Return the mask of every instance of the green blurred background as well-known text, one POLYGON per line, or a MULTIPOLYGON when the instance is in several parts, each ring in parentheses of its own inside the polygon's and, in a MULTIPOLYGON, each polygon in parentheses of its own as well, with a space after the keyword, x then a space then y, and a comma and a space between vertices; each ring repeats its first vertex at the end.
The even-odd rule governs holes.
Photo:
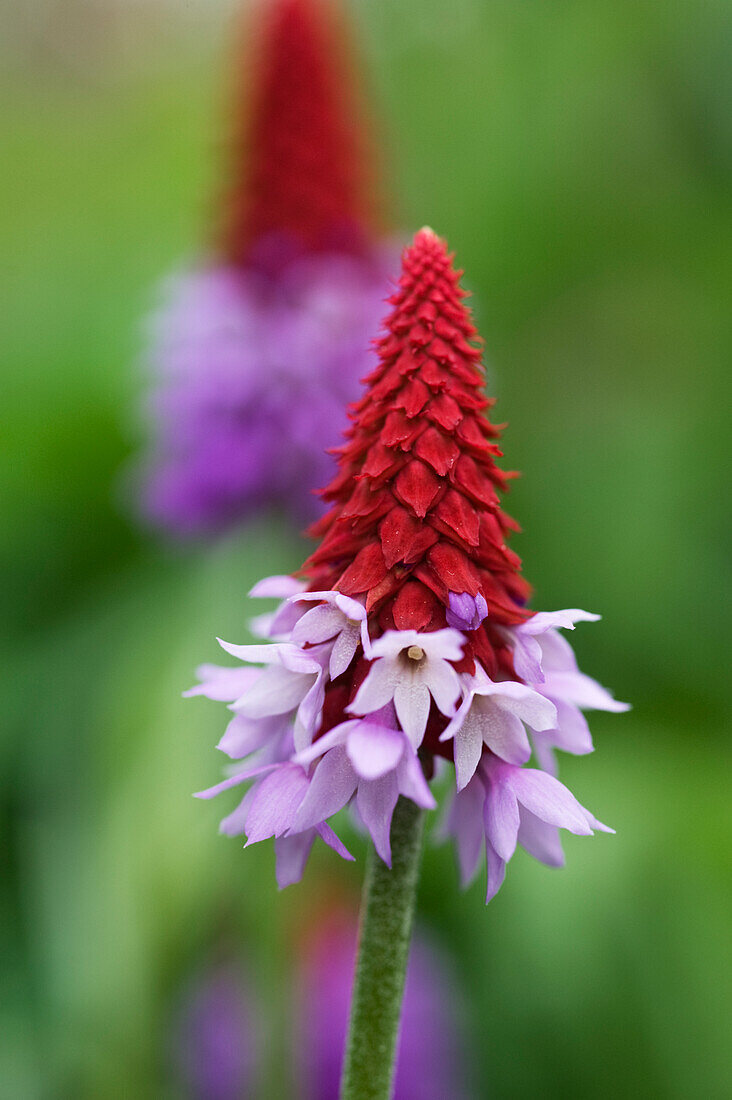
MULTIPOLYGON (((468 1008, 465 1026, 478 1097, 725 1097, 731 1088, 729 730, 724 728, 728 659, 724 561, 730 278, 730 7, 721 0, 450 0, 360 0, 354 12, 400 224, 411 230, 426 222, 448 237, 473 292, 509 463, 524 472, 509 501, 526 532, 515 540, 540 607, 588 606, 604 619, 574 636, 582 665, 635 705, 629 716, 594 716, 595 756, 563 761, 563 778, 619 835, 567 841, 568 867, 554 873, 519 855, 497 900, 483 908, 483 882, 461 895, 450 850, 430 848, 421 887, 421 922, 451 951, 468 1008)), ((134 526, 119 477, 136 445, 141 324, 158 278, 199 248, 219 168, 231 41, 231 4, 81 0, 37 0, 4 14, 1 243, 4 264, 2 532, 5 722, 2 742, 4 921, 9 946, 0 1017, 0 1095, 14 1098, 183 1096, 170 1065, 169 1025, 181 987, 224 938, 236 941, 260 996, 267 1051, 261 1097, 295 1096, 283 1070, 291 957, 303 917, 334 880, 356 895, 363 869, 321 851, 302 884, 277 896, 270 844, 249 851, 215 834, 222 807, 189 796, 218 777, 219 707, 179 698, 199 660, 216 658, 215 635, 244 640, 249 586, 262 575, 298 566, 304 547, 280 519, 264 520, 213 548, 172 548, 134 526)))

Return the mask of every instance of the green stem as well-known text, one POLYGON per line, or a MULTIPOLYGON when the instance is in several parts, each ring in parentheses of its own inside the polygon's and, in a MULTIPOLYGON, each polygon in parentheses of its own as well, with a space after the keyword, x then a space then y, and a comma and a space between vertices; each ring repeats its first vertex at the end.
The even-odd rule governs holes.
POLYGON ((391 829, 392 869, 387 868, 372 847, 369 854, 362 899, 358 953, 341 1089, 341 1100, 389 1100, 392 1089, 403 992, 415 906, 422 842, 424 814, 412 801, 401 797, 395 809, 391 829))

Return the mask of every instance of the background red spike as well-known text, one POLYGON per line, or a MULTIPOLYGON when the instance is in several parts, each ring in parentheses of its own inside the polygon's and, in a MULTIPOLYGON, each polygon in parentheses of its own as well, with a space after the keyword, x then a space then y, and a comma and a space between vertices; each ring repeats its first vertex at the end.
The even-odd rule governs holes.
POLYGON ((520 559, 505 543, 514 523, 500 508, 498 493, 504 490, 508 475, 496 466, 498 428, 488 423, 479 350, 468 341, 476 338, 457 273, 443 241, 425 228, 404 253, 398 292, 391 297, 392 311, 376 344, 380 362, 367 380, 364 395, 352 406, 348 442, 339 453, 340 472, 323 494, 332 504, 322 543, 302 569, 321 586, 363 597, 381 628, 432 630, 445 626, 449 592, 482 594, 489 609, 488 619, 472 634, 470 652, 478 655, 491 674, 514 674, 501 629, 523 621, 530 613, 523 609, 530 589, 520 574, 520 559))
POLYGON ((257 63, 245 89, 239 90, 230 168, 231 186, 225 201, 220 245, 226 259, 241 266, 252 261, 262 240, 280 238, 284 249, 314 252, 328 250, 359 252, 365 250, 370 233, 367 193, 370 181, 365 178, 366 149, 353 86, 353 62, 339 21, 327 0, 268 0, 255 52, 247 34, 247 58, 256 53, 257 63))

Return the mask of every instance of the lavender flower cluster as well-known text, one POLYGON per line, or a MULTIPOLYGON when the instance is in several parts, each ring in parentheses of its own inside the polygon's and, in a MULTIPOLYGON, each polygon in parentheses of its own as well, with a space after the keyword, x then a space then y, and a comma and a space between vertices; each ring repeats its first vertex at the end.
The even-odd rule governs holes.
POLYGON ((273 276, 261 267, 241 268, 216 265, 182 273, 166 281, 162 304, 151 321, 147 362, 154 382, 146 404, 154 450, 144 462, 142 508, 150 521, 180 536, 216 533, 267 507, 282 507, 301 524, 323 511, 314 491, 333 476, 334 462, 324 449, 339 442, 346 405, 358 395, 359 380, 371 368, 371 337, 377 330, 389 284, 386 272, 393 259, 387 247, 366 258, 332 254, 295 256, 273 276))
MULTIPOLYGON (((472 675, 456 671, 467 637, 455 626, 430 632, 388 630, 375 640, 370 639, 365 605, 338 592, 309 592, 293 577, 271 577, 256 586, 251 595, 282 599, 277 612, 256 621, 256 628, 272 642, 252 645, 219 644, 247 667, 202 666, 199 685, 186 693, 229 703, 233 716, 218 747, 235 761, 230 777, 198 796, 206 798, 253 780, 239 806, 220 825, 226 835, 247 835, 247 845, 274 836, 279 886, 299 880, 316 835, 345 859, 353 858, 327 822, 349 803, 369 833, 380 857, 390 866, 390 826, 397 799, 401 794, 427 810, 436 805, 420 761, 432 707, 444 717, 440 743, 452 742, 457 787, 445 827, 456 843, 463 882, 469 882, 476 873, 484 844, 488 870, 487 901, 497 893, 517 844, 551 867, 564 863, 559 828, 581 835, 613 831, 596 819, 556 777, 555 749, 582 755, 594 748, 583 709, 627 710, 596 682, 579 671, 572 648, 559 631, 599 617, 576 609, 540 614, 504 632, 519 680, 492 680, 477 661, 472 675), (341 722, 324 728, 325 689, 349 668, 359 654, 368 668, 341 722), (525 767, 533 752, 538 768, 525 767)), ((484 613, 474 599, 468 613, 462 593, 453 604, 453 622, 480 619, 484 613)))

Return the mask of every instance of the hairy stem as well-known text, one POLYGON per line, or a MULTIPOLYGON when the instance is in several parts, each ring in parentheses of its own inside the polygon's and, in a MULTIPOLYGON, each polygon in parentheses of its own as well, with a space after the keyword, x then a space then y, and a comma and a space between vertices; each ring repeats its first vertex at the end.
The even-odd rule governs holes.
POLYGON ((424 812, 411 801, 401 797, 395 809, 391 830, 392 869, 387 868, 372 847, 369 854, 362 899, 358 952, 341 1089, 341 1100, 389 1100, 392 1090, 404 984, 414 915, 422 842, 424 812))

